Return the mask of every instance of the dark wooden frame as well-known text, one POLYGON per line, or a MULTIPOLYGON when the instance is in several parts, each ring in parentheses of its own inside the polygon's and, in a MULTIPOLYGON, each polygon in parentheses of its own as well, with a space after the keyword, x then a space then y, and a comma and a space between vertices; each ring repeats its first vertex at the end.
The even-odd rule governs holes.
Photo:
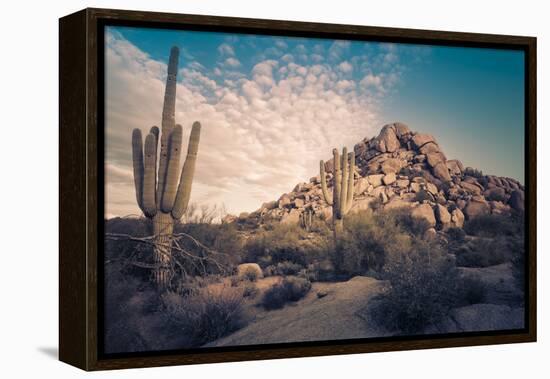
POLYGON ((218 362, 343 354, 495 344, 536 341, 536 79, 536 38, 511 36, 342 25, 145 12, 100 9, 86 9, 59 19, 59 69, 60 81, 59 120, 60 134, 59 165, 60 170, 59 193, 60 212, 59 291, 59 360, 86 370, 97 370, 218 362), (98 38, 105 22, 123 24, 145 23, 159 27, 230 31, 277 35, 286 35, 428 44, 519 49, 525 52, 526 65, 525 80, 525 137, 527 250, 526 279, 526 329, 518 331, 504 331, 497 333, 465 333, 461 335, 419 336, 413 338, 381 339, 340 343, 336 341, 279 346, 253 347, 221 351, 210 350, 181 353, 166 353, 104 358, 98 354, 98 295, 101 289, 98 260, 102 227, 98 209, 102 209, 102 156, 103 142, 97 128, 103 125, 100 102, 101 91, 102 65, 98 63, 103 47, 98 38))

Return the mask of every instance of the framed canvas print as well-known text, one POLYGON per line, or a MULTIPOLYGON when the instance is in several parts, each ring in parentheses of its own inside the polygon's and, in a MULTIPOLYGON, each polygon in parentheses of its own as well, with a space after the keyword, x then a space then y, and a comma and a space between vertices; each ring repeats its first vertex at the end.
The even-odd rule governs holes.
POLYGON ((60 20, 60 360, 88 370, 92 370, 536 341, 536 109, 536 38, 97 9, 85 9, 60 20))

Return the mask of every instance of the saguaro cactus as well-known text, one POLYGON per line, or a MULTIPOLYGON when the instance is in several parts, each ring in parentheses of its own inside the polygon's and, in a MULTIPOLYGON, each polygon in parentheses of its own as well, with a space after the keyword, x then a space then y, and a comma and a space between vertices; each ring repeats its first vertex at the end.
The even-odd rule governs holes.
POLYGON ((300 226, 308 232, 310 231, 313 223, 313 210, 311 209, 305 209, 300 215, 300 226))
POLYGON ((175 124, 176 79, 178 66, 179 52, 178 47, 172 47, 170 54, 165 93, 160 136, 158 127, 153 126, 147 135, 143 145, 141 129, 134 129, 132 135, 132 145, 134 178, 137 202, 144 215, 153 220, 154 248, 154 259, 157 268, 153 272, 153 281, 161 287, 167 287, 170 281, 171 267, 171 256, 174 222, 182 217, 188 206, 191 190, 199 144, 201 124, 196 121, 192 126, 186 160, 179 176, 180 154, 182 139, 182 127, 175 124), (160 157, 157 171, 157 151, 160 137, 160 157))
POLYGON ((354 194, 355 153, 351 152, 348 157, 347 147, 343 147, 342 160, 337 149, 333 149, 333 195, 328 192, 324 161, 320 160, 320 174, 323 197, 328 204, 332 206, 332 216, 335 242, 337 243, 343 231, 343 221, 344 217, 352 207, 354 194))

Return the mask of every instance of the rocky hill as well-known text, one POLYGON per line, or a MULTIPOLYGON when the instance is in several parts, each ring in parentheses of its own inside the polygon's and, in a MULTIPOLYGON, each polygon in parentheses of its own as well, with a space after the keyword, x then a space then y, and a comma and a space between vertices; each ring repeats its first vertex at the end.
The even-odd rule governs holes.
MULTIPOLYGON (((515 179, 483 174, 474 168, 466 167, 457 159, 448 160, 433 136, 412 131, 405 124, 397 122, 383 127, 377 137, 366 138, 354 146, 356 163, 355 180, 355 196, 351 213, 368 208, 381 210, 402 207, 410 208, 413 216, 425 219, 434 229, 445 229, 449 227, 462 227, 465 220, 486 214, 510 214, 513 210, 524 211, 524 186, 515 179)), ((261 208, 249 214, 245 213, 238 216, 226 216, 223 222, 238 222, 257 227, 269 222, 296 223, 300 222, 300 216, 304 211, 312 212, 314 216, 328 219, 332 217, 332 209, 323 199, 319 175, 311 178, 308 183, 298 183, 291 192, 283 194, 278 200, 264 203, 261 208)), ((333 160, 325 162, 325 169, 330 187, 332 182, 333 160)))

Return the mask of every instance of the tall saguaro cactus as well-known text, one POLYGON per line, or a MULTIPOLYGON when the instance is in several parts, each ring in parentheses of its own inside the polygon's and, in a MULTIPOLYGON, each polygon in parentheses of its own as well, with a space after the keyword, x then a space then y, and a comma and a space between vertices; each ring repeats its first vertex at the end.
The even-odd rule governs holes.
POLYGON ((355 155, 352 151, 348 156, 347 147, 343 147, 342 160, 337 149, 333 149, 333 194, 331 195, 328 190, 325 169, 325 164, 323 160, 320 161, 320 174, 323 197, 328 204, 332 206, 334 237, 336 244, 343 231, 343 221, 344 217, 350 210, 353 203, 354 189, 355 155))
POLYGON ((179 171, 182 140, 182 127, 175 124, 175 112, 176 82, 179 54, 178 47, 172 47, 170 54, 162 117, 161 131, 159 136, 159 128, 153 125, 143 144, 141 129, 134 129, 132 135, 133 168, 137 202, 144 215, 153 220, 154 246, 154 257, 156 268, 153 273, 153 281, 162 288, 168 286, 172 270, 170 269, 173 232, 175 221, 181 218, 188 206, 197 157, 201 126, 199 122, 193 123, 188 145, 187 156, 180 175, 179 171), (157 171, 157 151, 160 138, 160 157, 157 171))

